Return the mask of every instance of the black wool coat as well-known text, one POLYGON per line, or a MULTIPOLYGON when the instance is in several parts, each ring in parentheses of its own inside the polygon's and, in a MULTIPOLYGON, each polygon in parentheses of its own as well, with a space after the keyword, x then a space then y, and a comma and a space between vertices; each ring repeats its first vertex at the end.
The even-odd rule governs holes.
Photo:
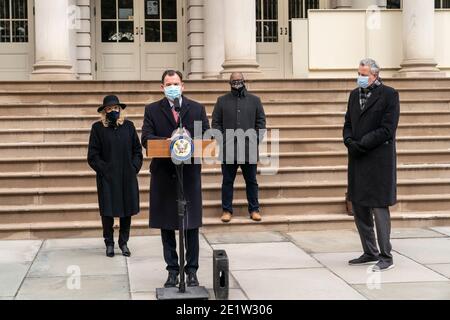
MULTIPOLYGON (((152 159, 150 166, 151 179, 150 184, 150 219, 149 224, 151 228, 171 230, 178 230, 177 189, 177 180, 175 166, 171 159, 152 159)), ((174 119, 170 105, 168 100, 165 98, 146 106, 141 139, 143 147, 147 149, 147 141, 155 139, 165 139, 170 138, 173 132, 178 126, 174 119)), ((185 219, 185 229, 195 229, 202 226, 202 198, 201 175, 201 164, 185 164, 183 169, 185 198, 187 202, 187 215, 185 219)), ((204 106, 183 96, 180 114, 183 125, 191 134, 192 138, 196 138, 201 139, 201 136, 194 136, 194 121, 199 121, 202 134, 210 128, 209 123, 204 106)))
POLYGON ((213 111, 212 118, 212 128, 218 130, 222 133, 222 140, 217 139, 221 150, 220 157, 224 162, 235 162, 242 159, 246 162, 256 162, 259 158, 259 150, 258 146, 264 135, 266 127, 266 119, 263 107, 260 98, 250 93, 245 90, 243 96, 239 97, 230 92, 218 98, 213 111), (232 130, 241 129, 245 132, 250 129, 254 129, 254 135, 248 134, 246 140, 242 142, 239 148, 239 144, 233 134, 227 134, 227 128, 232 130), (245 154, 240 152, 238 157, 238 147, 241 151, 243 146, 245 149, 245 154), (256 151, 251 153, 249 151, 256 151))
POLYGON ((348 196, 349 200, 359 205, 373 208, 393 206, 397 201, 396 132, 399 120, 400 112, 399 94, 396 90, 388 86, 382 85, 373 90, 371 97, 367 100, 365 108, 361 112, 358 88, 352 91, 349 98, 343 131, 344 141, 350 137, 359 142, 362 147, 368 151, 364 155, 355 157, 349 154, 348 163, 348 196))
POLYGON ((87 160, 91 168, 97 173, 96 177, 98 194, 99 207, 101 216, 114 217, 128 217, 138 214, 140 210, 139 190, 137 176, 142 166, 143 158, 141 145, 134 125, 131 121, 125 120, 122 126, 114 127, 104 127, 101 120, 93 124, 90 135, 87 160))

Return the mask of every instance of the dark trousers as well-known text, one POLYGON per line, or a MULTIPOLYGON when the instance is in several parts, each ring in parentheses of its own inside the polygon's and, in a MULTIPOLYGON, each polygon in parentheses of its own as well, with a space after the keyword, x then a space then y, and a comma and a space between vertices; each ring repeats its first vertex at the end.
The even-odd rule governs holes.
MULTIPOLYGON (((174 230, 167 230, 161 229, 161 236, 163 247, 163 252, 165 261, 167 265, 166 270, 172 273, 179 273, 179 263, 177 251, 177 244, 174 230)), ((185 230, 185 237, 184 239, 186 251, 186 259, 185 272, 188 273, 197 271, 199 267, 199 228, 195 229, 185 230)))
MULTIPOLYGON (((114 230, 114 217, 106 217, 102 216, 103 235, 104 239, 106 245, 114 245, 114 236, 113 238, 114 230)), ((127 243, 129 239, 130 234, 131 222, 131 216, 127 217, 120 218, 119 242, 119 247, 127 243)))
POLYGON ((390 241, 391 225, 389 208, 371 208, 360 206, 354 203, 353 204, 354 218, 360 237, 363 249, 365 254, 373 256, 379 256, 380 260, 392 262, 393 258, 391 252, 392 247, 390 241), (374 217, 375 221, 378 243, 380 250, 378 250, 374 230, 374 217))
POLYGON ((222 210, 233 214, 233 208, 232 204, 233 200, 234 183, 236 176, 237 171, 240 165, 246 185, 246 193, 248 204, 248 209, 249 213, 254 212, 259 212, 258 189, 258 185, 256 177, 257 171, 257 165, 245 163, 246 164, 222 164, 222 173, 223 177, 222 188, 222 210))

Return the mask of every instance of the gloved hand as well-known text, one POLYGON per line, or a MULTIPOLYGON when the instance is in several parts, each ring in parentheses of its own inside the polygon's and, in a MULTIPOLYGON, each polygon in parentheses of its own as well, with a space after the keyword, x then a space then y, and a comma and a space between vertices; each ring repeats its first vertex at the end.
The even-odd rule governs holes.
POLYGON ((367 152, 366 151, 358 142, 351 138, 347 138, 344 143, 348 150, 349 154, 353 157, 357 158, 365 154, 367 152))

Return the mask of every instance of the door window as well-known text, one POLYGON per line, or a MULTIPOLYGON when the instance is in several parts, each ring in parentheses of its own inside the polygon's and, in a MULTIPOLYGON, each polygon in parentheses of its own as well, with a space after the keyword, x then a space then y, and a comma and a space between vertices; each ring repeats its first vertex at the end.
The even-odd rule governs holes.
POLYGON ((0 43, 5 42, 12 42, 16 43, 21 42, 28 42, 29 35, 28 24, 28 5, 27 0, 0 0, 0 43))

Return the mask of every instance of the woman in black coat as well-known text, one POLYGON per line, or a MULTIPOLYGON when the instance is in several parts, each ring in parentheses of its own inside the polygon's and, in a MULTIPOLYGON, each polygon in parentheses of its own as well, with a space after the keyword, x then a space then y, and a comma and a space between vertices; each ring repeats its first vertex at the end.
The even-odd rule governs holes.
POLYGON ((88 163, 97 174, 96 177, 100 214, 102 218, 103 234, 106 246, 106 254, 109 258, 114 256, 114 242, 113 233, 114 217, 120 217, 119 246, 124 256, 131 256, 130 250, 127 245, 129 238, 131 222, 131 217, 139 213, 139 190, 137 176, 141 168, 143 159, 142 148, 134 124, 130 121, 125 119, 125 104, 121 104, 116 96, 106 96, 101 107, 97 110, 101 115, 101 120, 93 124, 91 130, 88 151, 88 163))

